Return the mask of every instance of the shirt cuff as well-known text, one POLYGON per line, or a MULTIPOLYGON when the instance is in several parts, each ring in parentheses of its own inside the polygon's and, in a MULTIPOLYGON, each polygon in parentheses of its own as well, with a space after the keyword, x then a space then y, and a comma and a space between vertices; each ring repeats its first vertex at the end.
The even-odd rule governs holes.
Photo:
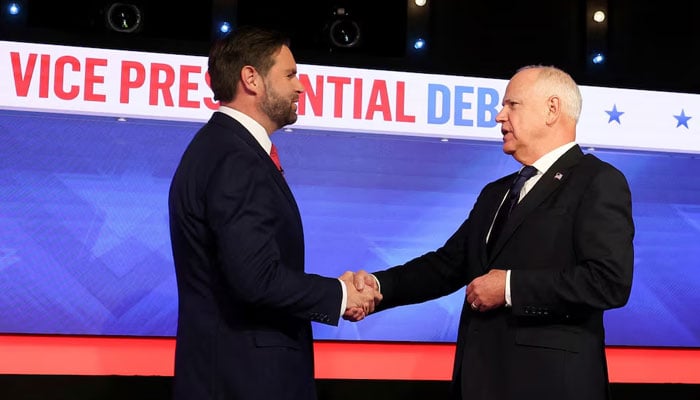
POLYGON ((341 283, 342 293, 342 299, 341 303, 340 314, 341 318, 344 314, 346 309, 347 301, 347 288, 345 282, 339 279, 337 280, 341 283))
POLYGON ((511 293, 510 280, 511 274, 511 270, 506 270, 506 274, 505 293, 505 299, 506 307, 512 307, 511 293))
POLYGON ((378 293, 381 293, 381 286, 379 281, 374 274, 370 274, 370 275, 374 280, 376 282, 377 290, 378 293))

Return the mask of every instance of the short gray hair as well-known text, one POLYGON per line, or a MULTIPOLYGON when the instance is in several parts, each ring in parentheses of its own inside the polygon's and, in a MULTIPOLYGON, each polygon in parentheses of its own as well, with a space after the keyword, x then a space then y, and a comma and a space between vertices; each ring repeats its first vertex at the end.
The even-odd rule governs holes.
POLYGON ((563 111, 578 122, 582 107, 582 98, 579 87, 570 75, 564 71, 556 67, 539 65, 531 65, 520 68, 517 72, 529 69, 538 69, 539 73, 537 79, 541 89, 546 91, 548 96, 556 95, 561 99, 563 111))

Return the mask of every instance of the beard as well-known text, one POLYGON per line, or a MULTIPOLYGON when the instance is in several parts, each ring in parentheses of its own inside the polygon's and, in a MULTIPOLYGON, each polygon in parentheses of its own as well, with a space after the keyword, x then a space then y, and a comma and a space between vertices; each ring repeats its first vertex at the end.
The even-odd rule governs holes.
POLYGON ((293 103, 291 99, 286 99, 270 87, 265 83, 266 94, 261 104, 261 109, 274 123, 278 125, 278 129, 282 127, 296 122, 297 116, 291 105, 293 103))

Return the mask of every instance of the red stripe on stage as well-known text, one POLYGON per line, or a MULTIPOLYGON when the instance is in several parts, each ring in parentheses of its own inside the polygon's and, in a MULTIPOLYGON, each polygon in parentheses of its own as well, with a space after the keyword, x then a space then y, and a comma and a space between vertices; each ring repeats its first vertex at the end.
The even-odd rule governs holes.
MULTIPOLYGON (((0 374, 43 375, 113 375, 172 376, 175 341, 171 338, 21 335, 0 335, 0 374)), ((322 379, 440 380, 449 380, 451 375, 454 345, 438 343, 413 343, 330 341, 320 341, 315 343, 316 359, 316 377, 322 379)), ((612 347, 607 349, 610 381, 621 383, 675 383, 700 384, 700 349, 670 348, 644 348, 612 347)))

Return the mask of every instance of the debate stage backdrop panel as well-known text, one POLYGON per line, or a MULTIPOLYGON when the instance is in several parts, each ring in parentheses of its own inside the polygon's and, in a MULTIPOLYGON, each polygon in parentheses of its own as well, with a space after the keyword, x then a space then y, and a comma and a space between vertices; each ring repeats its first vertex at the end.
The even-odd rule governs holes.
MULTIPOLYGON (((181 153, 201 123, 137 119, 0 110, 0 293, 0 333, 171 337, 175 333, 177 298, 168 231, 167 196, 169 182, 181 153)), ((502 153, 498 142, 452 139, 446 142, 435 138, 296 129, 291 133, 279 132, 272 136, 279 148, 288 181, 297 199, 304 222, 308 271, 335 277, 350 269, 374 270, 404 262, 442 245, 466 217, 480 190, 488 182, 518 169, 517 164, 502 153)), ((635 278, 628 306, 606 313, 607 345, 700 347, 700 322, 694 310, 700 299, 700 277, 695 268, 700 257, 700 161, 696 154, 594 149, 592 153, 618 167, 628 178, 632 192, 635 223, 635 278)), ((454 342, 463 295, 461 291, 434 301, 379 313, 356 325, 344 321, 337 327, 314 324, 315 339, 378 341, 454 342)))

